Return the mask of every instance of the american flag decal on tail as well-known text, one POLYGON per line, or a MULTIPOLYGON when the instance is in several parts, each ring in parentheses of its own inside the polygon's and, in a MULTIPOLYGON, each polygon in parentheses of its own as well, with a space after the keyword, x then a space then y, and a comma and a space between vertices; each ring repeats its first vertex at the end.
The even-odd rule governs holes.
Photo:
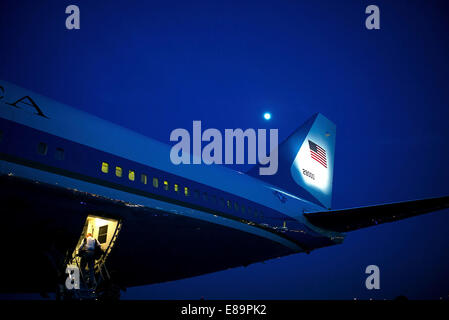
POLYGON ((311 158, 318 162, 326 168, 327 168, 327 162, 326 151, 318 145, 310 140, 308 140, 311 154, 311 158))

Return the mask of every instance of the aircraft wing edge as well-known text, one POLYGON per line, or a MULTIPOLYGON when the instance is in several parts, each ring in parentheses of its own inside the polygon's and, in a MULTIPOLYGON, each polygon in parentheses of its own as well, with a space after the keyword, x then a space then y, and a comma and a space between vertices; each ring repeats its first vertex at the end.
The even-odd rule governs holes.
POLYGON ((424 214, 444 209, 449 207, 449 195, 444 197, 432 198, 387 204, 338 210, 305 213, 304 215, 311 224, 320 228, 331 231, 340 232, 347 232, 384 223, 392 222, 424 214))

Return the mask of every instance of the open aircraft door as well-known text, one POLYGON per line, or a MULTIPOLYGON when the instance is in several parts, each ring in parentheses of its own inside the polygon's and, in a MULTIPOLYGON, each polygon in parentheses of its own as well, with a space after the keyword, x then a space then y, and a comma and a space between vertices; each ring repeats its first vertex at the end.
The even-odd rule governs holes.
MULTIPOLYGON (((77 244, 71 255, 67 264, 67 270, 79 269, 79 286, 70 288, 72 292, 71 297, 75 291, 75 298, 83 298, 83 292, 87 290, 86 281, 87 270, 81 270, 81 258, 79 254, 79 250, 87 234, 91 233, 94 238, 99 241, 103 253, 95 259, 95 274, 97 282, 97 289, 95 293, 96 297, 100 291, 108 287, 113 282, 106 266, 106 262, 108 257, 115 245, 122 226, 122 221, 120 220, 95 214, 91 214, 87 216, 84 226, 77 244)), ((69 270, 69 278, 72 279, 69 270)))

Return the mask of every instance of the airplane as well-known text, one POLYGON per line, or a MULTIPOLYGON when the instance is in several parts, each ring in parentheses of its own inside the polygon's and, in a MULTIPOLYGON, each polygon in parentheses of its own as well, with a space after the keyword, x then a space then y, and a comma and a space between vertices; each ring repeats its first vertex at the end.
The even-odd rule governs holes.
POLYGON ((315 114, 278 146, 279 168, 275 175, 260 176, 257 164, 245 174, 220 165, 173 165, 169 159, 170 146, 7 82, 0 80, 0 198, 3 226, 0 238, 4 257, 8 260, 0 269, 0 292, 57 293, 57 297, 70 297, 66 287, 68 265, 79 266, 78 248, 89 231, 99 241, 104 252, 95 265, 96 274, 102 281, 97 290, 99 297, 115 299, 120 297, 120 291, 130 287, 177 280, 303 252, 308 253, 313 250, 342 243, 347 232, 449 208, 449 196, 404 202, 338 210, 331 210, 336 126, 322 114, 315 114))

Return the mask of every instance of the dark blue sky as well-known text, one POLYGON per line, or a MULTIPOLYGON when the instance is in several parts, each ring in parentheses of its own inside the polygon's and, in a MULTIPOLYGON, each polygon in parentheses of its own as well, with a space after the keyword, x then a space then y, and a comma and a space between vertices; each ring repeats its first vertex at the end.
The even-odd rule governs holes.
MULTIPOLYGON (((203 120, 203 127, 226 128, 278 128, 281 141, 315 112, 320 112, 337 124, 336 164, 334 182, 334 209, 445 195, 449 195, 449 124, 449 6, 443 1, 225 1, 221 2, 149 1, 45 1, 2 0, 0 6, 0 78, 101 117, 169 144, 171 130, 179 127, 191 128, 192 120, 203 120), (65 6, 76 3, 81 9, 81 30, 65 30, 65 6), (370 4, 379 5, 381 13, 381 30, 369 31, 365 28, 365 7, 370 4), (266 123, 261 116, 266 109, 273 113, 272 121, 266 123)), ((250 266, 179 281, 127 290, 124 298, 197 298, 312 299, 393 298, 401 294, 413 298, 449 298, 449 210, 349 233, 343 245, 318 250, 308 255, 300 254, 250 266), (374 292, 364 289, 365 266, 375 264, 381 268, 381 290, 374 292)))

